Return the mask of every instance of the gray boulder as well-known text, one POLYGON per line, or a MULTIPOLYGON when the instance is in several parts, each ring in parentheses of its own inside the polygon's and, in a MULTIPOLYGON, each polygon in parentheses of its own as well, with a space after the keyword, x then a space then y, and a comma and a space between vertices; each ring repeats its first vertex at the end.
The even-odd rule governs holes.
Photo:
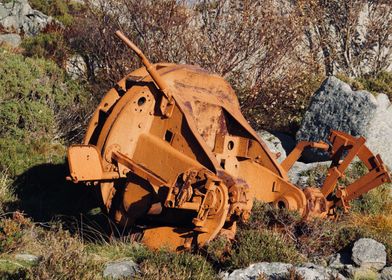
POLYGON ((39 11, 32 9, 27 0, 16 0, 6 3, 0 3, 0 25, 6 32, 11 33, 23 33, 27 35, 32 36, 37 34, 53 21, 53 19, 39 11))
POLYGON ((386 267, 381 271, 380 278, 382 280, 392 280, 392 267, 386 267))
POLYGON ((20 35, 16 34, 0 34, 0 45, 3 44, 9 45, 9 46, 13 47, 17 47, 19 46, 21 42, 21 38, 20 35))
POLYGON ((347 279, 337 271, 333 269, 329 268, 327 268, 313 264, 309 263, 311 264, 306 264, 300 267, 296 267, 295 270, 295 274, 299 279, 308 280, 324 280, 335 279, 342 280, 347 279))
POLYGON ((131 260, 122 260, 120 261, 116 261, 106 264, 103 274, 104 278, 111 279, 130 278, 135 276, 139 273, 139 269, 137 264, 131 260))
POLYGON ((260 277, 264 277, 273 280, 288 279, 290 274, 290 270, 294 267, 290 264, 276 262, 272 263, 262 262, 260 263, 251 264, 249 267, 242 269, 238 269, 229 274, 224 276, 223 279, 228 280, 255 280, 260 277))
POLYGON ((352 251, 352 260, 354 263, 362 268, 372 269, 376 270, 380 270, 384 268, 386 264, 386 251, 384 245, 372 239, 368 238, 361 238, 355 242, 352 251))
POLYGON ((270 133, 266 131, 262 130, 263 131, 258 131, 257 133, 267 146, 270 150, 272 152, 280 155, 277 159, 279 163, 283 161, 286 157, 286 152, 282 145, 281 141, 277 137, 270 133))
MULTIPOLYGON (((373 95, 366 91, 353 91, 349 85, 341 81, 335 77, 329 77, 323 83, 316 93, 313 95, 310 106, 304 117, 302 124, 296 136, 297 141, 305 140, 308 141, 327 141, 331 129, 342 131, 350 134, 354 136, 365 135, 369 124, 374 117, 378 105, 377 101, 373 95)), ((327 153, 317 150, 311 150, 304 153, 304 159, 311 162, 318 161, 327 160, 327 153)))
POLYGON ((379 94, 376 98, 377 102, 377 108, 374 116, 366 130, 364 135, 367 139, 366 144, 375 154, 380 154, 385 164, 392 170, 392 140, 392 108, 391 103, 387 95, 383 94, 379 94))

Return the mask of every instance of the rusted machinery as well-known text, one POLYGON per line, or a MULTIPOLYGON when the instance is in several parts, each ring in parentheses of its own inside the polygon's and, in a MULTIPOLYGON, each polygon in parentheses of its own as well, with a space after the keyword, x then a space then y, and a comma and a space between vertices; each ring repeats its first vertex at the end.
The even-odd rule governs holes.
POLYGON ((141 51, 121 33, 116 34, 142 59, 144 67, 134 71, 121 80, 102 100, 91 119, 83 144, 71 146, 68 151, 70 179, 76 182, 82 181, 100 190, 103 206, 108 215, 122 228, 142 230, 142 242, 153 248, 164 247, 179 250, 203 245, 219 234, 234 235, 237 221, 248 219, 255 199, 283 208, 297 210, 304 218, 334 216, 338 207, 347 212, 349 201, 385 182, 391 181, 379 155, 375 156, 364 144, 365 138, 355 138, 342 132, 332 131, 329 140, 331 144, 300 142, 291 154, 280 164, 242 115, 236 95, 230 86, 223 78, 211 74, 196 66, 163 63, 151 64, 141 51), (311 187, 303 190, 289 182, 287 173, 306 147, 311 147, 329 151, 332 161, 324 184, 321 188, 311 187), (355 156, 364 162, 369 171, 366 175, 347 187, 339 186, 338 181, 355 156))

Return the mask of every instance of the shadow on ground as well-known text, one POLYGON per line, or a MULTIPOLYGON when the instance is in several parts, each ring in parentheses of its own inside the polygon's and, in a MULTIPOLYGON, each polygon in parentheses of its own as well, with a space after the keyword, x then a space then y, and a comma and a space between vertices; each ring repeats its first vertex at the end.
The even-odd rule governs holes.
POLYGON ((75 184, 64 179, 69 174, 68 167, 65 163, 63 164, 43 164, 35 166, 31 168, 16 178, 13 185, 18 201, 12 208, 23 212, 30 217, 36 222, 47 222, 56 220, 61 222, 71 231, 79 230, 83 227, 97 229, 103 233, 107 231, 107 220, 100 210, 100 196, 97 187, 89 187, 82 184, 75 184))

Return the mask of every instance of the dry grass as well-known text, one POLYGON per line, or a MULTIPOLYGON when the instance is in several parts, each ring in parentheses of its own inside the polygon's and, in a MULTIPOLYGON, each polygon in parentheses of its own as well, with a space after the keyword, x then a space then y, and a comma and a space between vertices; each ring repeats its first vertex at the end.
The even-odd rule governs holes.
POLYGON ((7 211, 7 205, 16 201, 16 197, 14 194, 11 184, 12 182, 7 173, 5 169, 4 171, 0 172, 0 213, 3 213, 7 211))
MULTIPOLYGON (((59 224, 54 223, 37 225, 20 213, 16 213, 11 217, 3 217, 0 221, 0 273, 1 279, 21 279, 21 274, 23 279, 102 279, 105 264, 114 260, 131 259, 140 265, 140 274, 135 278, 142 279, 216 279, 217 275, 212 266, 204 257, 198 254, 184 253, 178 254, 163 250, 157 251, 152 251, 140 244, 132 242, 118 241, 106 242, 102 241, 94 243, 83 241, 79 235, 72 235, 59 224), (14 255, 18 253, 29 253, 43 258, 37 265, 30 264, 15 260, 14 255)), ((89 230, 87 226, 85 230, 89 230)))

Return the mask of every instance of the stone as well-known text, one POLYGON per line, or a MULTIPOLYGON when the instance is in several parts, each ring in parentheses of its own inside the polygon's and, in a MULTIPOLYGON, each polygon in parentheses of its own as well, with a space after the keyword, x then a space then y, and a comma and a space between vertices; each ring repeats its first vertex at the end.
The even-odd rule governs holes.
POLYGON ((246 280, 254 280, 264 276, 265 278, 273 280, 288 279, 290 274, 290 270, 294 267, 290 264, 275 262, 271 263, 265 262, 258 263, 252 264, 248 267, 243 269, 239 269, 235 270, 227 276, 226 274, 223 279, 228 280, 241 280, 239 279, 246 280))
MULTIPOLYGON (((305 140, 306 141, 327 141, 331 129, 342 131, 354 136, 365 135, 367 127, 375 115, 378 103, 375 97, 370 93, 366 91, 353 91, 349 85, 332 76, 326 79, 321 86, 313 96, 309 108, 305 114, 300 128, 296 135, 297 141, 305 140)), ((304 160, 311 162, 327 160, 328 156, 326 152, 314 149, 308 149, 303 155, 304 160)))
MULTIPOLYGON (((331 164, 330 160, 325 162, 306 163, 300 162, 295 162, 291 169, 289 170, 288 175, 291 182, 296 185, 302 188, 308 187, 307 183, 309 178, 305 173, 309 171, 314 169, 320 166, 325 166, 327 169, 331 164)), ((320 187, 325 178, 325 174, 320 174, 320 178, 316 178, 316 180, 319 184, 320 187)))
POLYGON ((279 154, 280 155, 277 159, 280 164, 286 157, 286 152, 282 145, 281 141, 277 137, 270 133, 266 131, 262 130, 263 131, 258 131, 257 133, 270 150, 272 152, 275 154, 279 154))
POLYGON ((131 260, 119 260, 121 261, 117 261, 111 262, 106 264, 103 274, 104 278, 111 279, 131 278, 139 274, 139 268, 137 264, 131 260))
POLYGON ((287 155, 294 149, 297 143, 296 142, 295 136, 287 133, 275 131, 273 131, 272 134, 280 140, 281 144, 287 155))
POLYGON ((87 72, 87 66, 82 56, 78 55, 74 55, 67 60, 65 64, 65 69, 67 73, 73 80, 80 79, 86 78, 87 72))
POLYGON ((8 46, 14 47, 18 47, 21 43, 21 39, 20 35, 16 34, 0 34, 0 45, 3 44, 10 45, 8 46))
POLYGON ((344 252, 338 253, 334 254, 336 255, 331 256, 328 262, 328 267, 332 269, 337 269, 335 270, 341 271, 345 269, 346 265, 348 265, 353 262, 351 262, 351 252, 345 251, 344 252))
POLYGON ((381 271, 380 278, 382 280, 392 280, 392 267, 386 267, 381 271))
POLYGON ((295 269, 295 274, 299 279, 306 280, 322 280, 337 279, 342 280, 347 279, 337 271, 333 269, 309 263, 310 264, 304 264, 303 266, 297 267, 295 269))
POLYGON ((352 261, 357 265, 362 268, 372 269, 379 270, 383 269, 386 264, 386 250, 384 245, 372 239, 368 238, 361 238, 355 242, 352 251, 352 261))
POLYGON ((339 270, 344 269, 344 265, 341 259, 341 257, 340 253, 338 253, 334 255, 330 258, 328 265, 330 268, 339 270))
POLYGON ((33 265, 37 265, 42 259, 42 256, 38 256, 30 254, 24 253, 20 253, 22 254, 16 254, 15 257, 16 260, 26 262, 33 265))
POLYGON ((25 35, 32 36, 37 34, 46 27, 49 23, 53 22, 53 18, 46 15, 39 11, 32 9, 27 0, 14 0, 7 3, 0 3, 0 25, 5 32, 12 33, 24 33, 25 35))
POLYGON ((377 103, 378 105, 374 116, 366 130, 365 137, 367 141, 366 142, 367 147, 375 154, 380 154, 385 164, 392 170, 392 153, 390 152, 392 149, 392 106, 390 100, 386 94, 380 94, 376 96, 377 103))

